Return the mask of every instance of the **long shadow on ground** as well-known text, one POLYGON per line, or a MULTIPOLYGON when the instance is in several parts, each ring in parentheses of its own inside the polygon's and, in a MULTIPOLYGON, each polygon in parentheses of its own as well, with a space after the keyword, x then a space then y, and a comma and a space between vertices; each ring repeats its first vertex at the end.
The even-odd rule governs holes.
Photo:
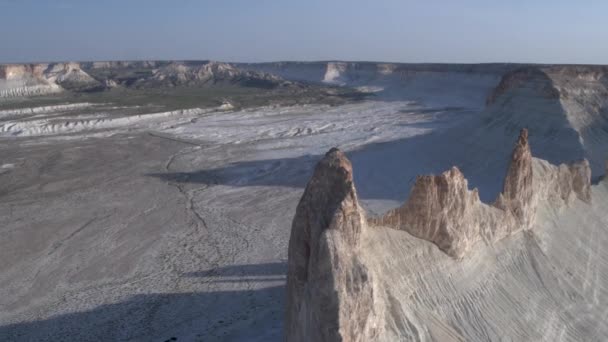
MULTIPOLYGON (((252 290, 236 290, 184 293, 140 294, 118 303, 103 305, 88 311, 65 314, 44 320, 7 325, 0 327, 0 341, 194 341, 280 341, 282 332, 284 285, 252 290)), ((242 282, 246 279, 263 284, 268 277, 276 283, 285 280, 285 263, 269 263, 254 265, 236 265, 209 271, 194 272, 183 276, 200 278, 201 282, 215 281, 229 284, 242 282)), ((244 287, 227 285, 221 288, 244 287)))
MULTIPOLYGON (((371 144, 347 153, 353 165, 355 181, 359 196, 362 200, 386 200, 403 202, 407 197, 417 175, 438 174, 454 166, 459 167, 469 182, 469 188, 479 188, 481 200, 488 202, 493 201, 501 190, 513 146, 517 138, 520 127, 512 127, 510 131, 499 134, 483 132, 478 123, 469 124, 469 127, 421 135, 395 141, 371 144)), ((323 155, 305 155, 300 157, 236 162, 217 168, 203 169, 191 172, 177 172, 148 174, 166 181, 185 183, 220 184, 240 187, 249 186, 278 186, 298 188, 304 188, 312 173, 315 164, 321 159, 323 155)), ((531 147, 534 156, 547 160, 555 164, 576 160, 584 157, 584 152, 579 146, 576 136, 572 135, 560 142, 561 146, 556 146, 555 141, 531 132, 531 147)))

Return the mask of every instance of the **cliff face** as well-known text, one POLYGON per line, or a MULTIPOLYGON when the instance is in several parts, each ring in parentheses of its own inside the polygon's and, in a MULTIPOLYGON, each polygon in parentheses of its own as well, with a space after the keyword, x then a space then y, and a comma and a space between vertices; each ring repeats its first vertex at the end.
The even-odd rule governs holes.
POLYGON ((260 72, 242 70, 232 65, 225 63, 209 61, 204 63, 188 62, 174 62, 164 66, 154 69, 151 77, 139 80, 136 84, 138 86, 174 86, 183 85, 187 86, 198 85, 233 84, 245 86, 256 86, 270 88, 278 86, 285 81, 276 76, 260 72))
POLYGON ((527 129, 523 129, 520 133, 518 140, 512 154, 506 177, 504 181, 503 190, 496 201, 495 206, 504 210, 506 214, 510 214, 513 218, 515 223, 521 227, 529 227, 533 220, 533 203, 534 202, 532 156, 528 140, 528 133, 527 129))
POLYGON ((352 177, 352 166, 341 151, 332 148, 318 164, 301 200, 297 208, 289 244, 289 261, 288 261, 286 334, 288 341, 364 341, 366 336, 373 336, 375 325, 372 319, 378 319, 372 315, 374 296, 371 273, 357 256, 363 229, 366 229, 364 212, 358 203, 352 177))
MULTIPOLYGON (((520 230, 529 228, 534 220, 536 201, 533 179, 532 157, 528 141, 528 131, 523 128, 513 152, 502 192, 493 205, 484 204, 480 201, 477 189, 470 191, 464 175, 455 167, 438 176, 422 176, 418 177, 407 201, 403 206, 390 211, 382 217, 369 219, 371 224, 390 227, 406 231, 415 236, 435 243, 441 250, 454 257, 461 258, 478 240, 495 241, 520 230)), ((568 170, 577 170, 569 173, 561 172, 560 182, 554 185, 555 191, 561 191, 562 187, 567 188, 566 193, 575 192, 582 198, 588 198, 590 179, 578 176, 590 172, 587 162, 564 168, 568 170)))
POLYGON ((388 226, 396 229, 405 230, 417 237, 433 242, 448 254, 455 256, 461 256, 467 249, 472 240, 476 238, 481 228, 476 220, 481 204, 477 190, 469 191, 467 181, 457 167, 436 176, 418 176, 407 201, 402 207, 391 210, 382 217, 369 219, 372 225, 388 226))
POLYGON ((482 115, 484 124, 481 130, 488 132, 489 136, 513 135, 519 127, 524 126, 533 131, 532 142, 540 151, 535 154, 555 164, 564 160, 588 159, 593 172, 602 173, 605 158, 608 153, 608 145, 605 139, 605 133, 608 127, 608 69, 603 66, 532 66, 515 70, 505 74, 498 85, 488 96, 486 109, 482 115))
POLYGON ((470 190, 463 174, 455 167, 438 176, 419 176, 405 204, 380 217, 365 219, 365 215, 358 203, 352 177, 351 165, 342 152, 334 148, 319 162, 299 204, 293 222, 289 247, 286 326, 286 336, 289 341, 355 341, 372 340, 383 336, 383 315, 392 310, 388 306, 392 302, 379 295, 375 279, 384 277, 369 265, 365 256, 375 252, 364 250, 366 236, 383 227, 404 231, 416 237, 432 242, 441 250, 453 258, 462 259, 481 241, 491 245, 519 231, 532 229, 535 223, 537 207, 549 202, 554 209, 567 206, 576 199, 589 203, 591 199, 591 172, 587 160, 575 164, 555 166, 543 161, 532 158, 528 141, 528 131, 523 129, 512 154, 502 193, 492 205, 481 203, 477 190, 470 190))
POLYGON ((28 96, 46 94, 68 90, 75 92, 87 92, 103 90, 120 86, 141 88, 152 87, 227 85, 233 85, 264 88, 272 88, 290 83, 276 76, 261 72, 242 70, 230 64, 210 61, 182 61, 178 62, 158 61, 111 61, 113 62, 55 63, 11 65, 0 65, 0 97, 9 97, 28 96))
POLYGON ((80 91, 88 91, 103 87, 101 83, 96 80, 82 70, 79 63, 68 63, 34 64, 12 65, 0 65, 0 97, 13 97, 39 95, 56 93, 66 89, 80 91))

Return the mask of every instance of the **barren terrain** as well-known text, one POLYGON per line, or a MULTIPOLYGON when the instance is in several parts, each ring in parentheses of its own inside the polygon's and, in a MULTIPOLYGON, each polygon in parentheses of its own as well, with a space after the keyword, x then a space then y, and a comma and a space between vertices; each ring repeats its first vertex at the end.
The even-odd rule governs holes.
POLYGON ((295 210, 316 164, 331 147, 341 148, 352 162, 359 201, 369 217, 376 217, 404 203, 419 174, 438 174, 456 165, 467 178, 469 188, 478 187, 480 200, 490 203, 501 191, 511 153, 521 127, 529 130, 532 155, 555 164, 588 158, 592 172, 592 205, 577 200, 559 210, 549 205, 540 206, 532 233, 519 232, 492 245, 478 244, 461 261, 450 257, 432 243, 398 230, 380 226, 365 239, 365 262, 390 276, 381 281, 395 299, 385 338, 444 341, 446 335, 469 340, 604 340, 608 334, 606 322, 606 254, 602 241, 608 239, 607 192, 605 182, 599 183, 608 153, 607 77, 603 67, 492 65, 412 65, 365 63, 184 64, 111 64, 62 65, 60 77, 32 67, 10 69, 27 74, 0 84, 0 229, 0 341, 112 340, 121 341, 274 341, 283 339, 288 245, 295 210))

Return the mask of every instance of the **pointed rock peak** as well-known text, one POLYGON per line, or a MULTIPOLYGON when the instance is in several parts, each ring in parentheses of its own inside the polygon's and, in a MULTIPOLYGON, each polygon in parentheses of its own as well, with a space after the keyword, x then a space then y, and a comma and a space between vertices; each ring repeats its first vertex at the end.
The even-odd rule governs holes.
POLYGON ((444 172, 443 176, 448 176, 448 175, 453 178, 458 178, 465 179, 464 175, 459 169, 457 166, 452 166, 452 168, 448 171, 444 172))
POLYGON ((324 157, 317 165, 313 178, 331 176, 331 180, 339 181, 341 177, 343 182, 352 182, 352 165, 344 153, 336 147, 333 147, 326 153, 324 157))
POLYGON ((518 140, 517 145, 528 146, 528 132, 527 128, 522 128, 524 129, 521 129, 518 140))
POLYGON ((519 136, 514 148, 512 156, 512 160, 515 160, 521 158, 525 155, 531 155, 528 139, 528 131, 526 128, 522 128, 520 132, 519 136))
POLYGON ((364 211, 358 203, 356 192, 353 182, 352 165, 343 152, 333 147, 318 163, 302 197, 298 205, 292 226, 288 254, 287 291, 287 311, 285 322, 287 341, 359 341, 360 327, 364 327, 371 311, 373 298, 370 278, 370 274, 362 264, 351 258, 359 249, 362 230, 366 228, 364 211))
POLYGON ((512 154, 511 160, 504 183, 503 193, 507 199, 512 199, 518 196, 518 194, 522 194, 522 190, 526 189, 531 191, 532 173, 532 156, 528 141, 528 130, 524 127, 520 132, 520 134, 512 154))
POLYGON ((357 244, 362 227, 361 223, 364 217, 363 209, 359 205, 353 181, 352 165, 344 153, 336 148, 331 148, 318 163, 297 208, 293 229, 298 230, 300 224, 305 223, 304 230, 308 232, 309 238, 314 241, 323 230, 330 229, 335 229, 343 231, 345 239, 353 244, 357 244))
POLYGON ((533 214, 532 206, 533 194, 533 179, 532 156, 528 141, 528 130, 524 128, 521 131, 517 142, 513 151, 511 161, 504 181, 503 190, 496 201, 495 206, 510 211, 518 221, 519 225, 526 227, 531 223, 533 214))
POLYGON ((390 227, 395 229, 404 230, 417 237, 435 243, 439 248, 452 257, 460 258, 470 246, 470 237, 474 235, 477 224, 474 218, 475 208, 480 204, 477 189, 472 191, 468 190, 468 183, 464 175, 456 166, 438 175, 428 175, 418 176, 407 200, 401 207, 391 210, 381 217, 369 219, 372 225, 390 227))

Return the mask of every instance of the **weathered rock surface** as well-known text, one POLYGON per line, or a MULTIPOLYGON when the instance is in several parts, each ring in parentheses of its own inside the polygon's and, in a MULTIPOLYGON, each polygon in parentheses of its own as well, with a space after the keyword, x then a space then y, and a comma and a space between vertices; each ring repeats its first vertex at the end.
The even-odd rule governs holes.
POLYGON ((0 65, 0 97, 13 97, 41 95, 60 92, 65 89, 77 91, 89 91, 103 88, 103 84, 92 77, 82 70, 79 63, 71 62, 67 63, 20 64, 12 65, 0 65))
POLYGON ((366 336, 373 335, 374 325, 373 305, 374 295, 370 272, 357 257, 362 231, 366 226, 364 213, 358 202, 352 176, 352 166, 341 151, 332 148, 318 164, 313 175, 297 208, 289 244, 289 262, 288 260, 286 335, 288 341, 364 341, 366 336))
POLYGON ((370 219, 370 223, 405 230, 417 237, 433 242, 450 255, 461 256, 468 247, 469 241, 475 238, 481 228, 476 220, 481 203, 478 195, 477 190, 469 191, 467 181, 458 168, 454 167, 438 176, 419 176, 406 203, 401 207, 390 211, 382 217, 370 219))
POLYGON ((476 243, 481 240, 492 242, 523 229, 529 229, 533 223, 538 202, 551 197, 563 200, 556 205, 568 203, 572 194, 585 202, 590 200, 591 171, 587 160, 570 165, 561 165, 550 170, 542 179, 538 178, 534 182, 533 167, 533 160, 528 141, 528 131, 523 129, 514 148, 502 191, 493 205, 488 205, 480 201, 477 189, 470 191, 464 175, 455 167, 438 176, 419 176, 406 202, 403 206, 390 211, 382 217, 369 219, 371 224, 390 227, 406 231, 415 236, 435 243, 439 248, 451 256, 461 258, 476 243))
POLYGON ((125 61, 116 61, 112 62, 89 62, 79 63, 75 62, 57 63, 23 64, 0 65, 0 97, 13 97, 39 95, 68 90, 76 92, 87 92, 103 90, 119 86, 132 87, 162 87, 185 86, 231 85, 271 88, 290 83, 276 76, 265 73, 248 70, 242 70, 228 63, 209 61, 137 61, 133 62, 125 61))
POLYGON ((210 61, 208 62, 173 62, 169 64, 153 70, 150 78, 141 79, 138 83, 137 86, 154 85, 167 85, 171 86, 184 85, 203 85, 226 84, 236 84, 246 86, 274 87, 279 85, 284 82, 277 76, 259 72, 242 70, 228 63, 210 61))
MULTIPOLYGON (((495 203, 490 205, 481 202, 477 190, 469 190, 467 180, 456 166, 438 176, 419 176, 405 204, 380 217, 371 218, 366 222, 364 213, 357 202, 356 192, 352 180, 352 167, 342 152, 333 149, 319 162, 300 202, 293 223, 289 248, 286 336, 288 341, 355 341, 388 339, 384 333, 384 314, 395 320, 395 300, 378 293, 374 280, 384 278, 370 263, 375 252, 361 247, 366 245, 366 233, 374 235, 373 231, 382 227, 405 231, 414 236, 431 242, 448 255, 457 259, 463 258, 482 240, 489 246, 515 233, 533 228, 538 207, 547 203, 554 208, 566 207, 576 198, 588 204, 591 200, 591 171, 587 160, 570 165, 553 166, 547 162, 532 158, 528 141, 528 131, 523 128, 513 151, 502 191, 495 203)), ((443 331, 456 340, 460 339, 457 332, 449 330, 443 331)), ((389 271, 399 274, 399 269, 389 271)))
POLYGON ((528 141, 528 129, 523 129, 520 133, 518 140, 512 154, 511 159, 505 179, 503 187, 503 191, 499 196, 495 204, 495 206, 508 212, 515 218, 517 225, 524 227, 528 227, 532 221, 533 203, 533 187, 532 156, 528 141))

